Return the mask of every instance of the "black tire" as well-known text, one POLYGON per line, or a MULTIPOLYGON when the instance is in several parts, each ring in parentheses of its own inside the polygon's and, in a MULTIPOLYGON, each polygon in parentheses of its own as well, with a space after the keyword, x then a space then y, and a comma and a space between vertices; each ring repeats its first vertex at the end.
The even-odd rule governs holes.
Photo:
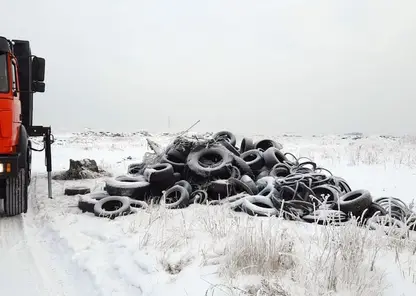
POLYGON ((207 188, 207 191, 209 200, 216 200, 223 199, 233 194, 232 185, 228 180, 217 180, 210 182, 207 188))
POLYGON ((154 182, 159 182, 163 181, 167 179, 171 179, 174 173, 174 171, 173 166, 169 163, 159 163, 161 164, 157 164, 147 167, 144 171, 144 175, 147 181, 151 183, 154 182))
POLYGON ((238 167, 234 166, 233 167, 232 165, 231 170, 230 178, 240 179, 241 177, 241 173, 238 167))
POLYGON ((83 213, 85 212, 94 213, 94 205, 100 200, 104 198, 109 196, 109 194, 105 191, 96 191, 98 192, 93 192, 85 195, 81 195, 78 201, 78 207, 83 213))
POLYGON ((276 178, 279 177, 286 177, 291 174, 291 170, 289 166, 287 164, 283 163, 278 163, 271 168, 270 172, 270 176, 272 176, 276 178))
POLYGON ((237 145, 236 144, 236 138, 234 134, 228 131, 221 131, 214 134, 213 139, 217 141, 219 141, 222 139, 226 140, 228 142, 233 146, 237 145))
POLYGON ((222 140, 218 142, 222 145, 223 145, 226 149, 232 153, 237 156, 240 156, 240 152, 232 145, 227 141, 226 140, 222 140))
POLYGON ((206 178, 210 176, 214 177, 227 176, 232 162, 233 158, 232 154, 226 149, 222 146, 215 146, 206 148, 204 147, 199 147, 195 149, 188 155, 187 164, 189 169, 194 173, 199 176, 206 178), (210 166, 203 164, 205 163, 204 158, 208 157, 209 155, 213 160, 214 166, 210 166))
POLYGON ((22 214, 27 212, 28 206, 28 197, 29 175, 28 171, 31 165, 28 158, 30 154, 28 151, 29 149, 29 143, 27 133, 25 127, 21 124, 20 129, 18 150, 20 153, 18 163, 19 168, 16 177, 8 177, 5 181, 4 211, 5 216, 14 216, 22 214))
POLYGON ((313 200, 313 205, 314 203, 316 207, 320 203, 338 203, 339 197, 339 192, 337 191, 333 188, 327 185, 318 185, 320 186, 313 187, 312 190, 317 200, 313 200), (330 195, 328 196, 325 201, 325 196, 323 199, 321 195, 330 195))
POLYGON ((238 179, 234 178, 230 178, 229 181, 231 183, 232 187, 232 191, 233 195, 240 193, 245 192, 250 195, 254 195, 254 193, 248 185, 242 181, 238 179))
POLYGON ((181 180, 182 179, 182 175, 180 173, 176 172, 173 174, 173 180, 176 182, 181 180))
POLYGON ((267 168, 272 169, 276 164, 283 163, 288 160, 285 156, 280 150, 275 147, 271 147, 266 150, 265 151, 263 154, 264 161, 267 168))
POLYGON ((241 153, 241 158, 246 162, 253 171, 257 171, 263 168, 264 164, 264 161, 262 153, 258 150, 257 149, 254 149, 247 151, 242 154, 241 153))
POLYGON ((266 177, 270 175, 270 171, 266 168, 268 167, 263 167, 262 169, 256 172, 257 178, 256 176, 256 181, 264 177, 266 177))
POLYGON ((339 201, 340 210, 346 213, 352 213, 355 217, 361 216, 364 210, 368 208, 372 203, 372 196, 368 190, 360 189, 362 190, 356 190, 352 191, 340 196, 339 201))
POLYGON ((188 181, 184 180, 181 180, 177 182, 174 184, 177 185, 184 187, 188 192, 190 196, 192 192, 192 190, 193 192, 192 187, 188 181))
POLYGON ((247 175, 243 175, 240 179, 240 181, 247 185, 250 189, 253 194, 258 194, 258 189, 255 182, 254 181, 251 177, 247 175))
POLYGON ((94 206, 94 212, 95 216, 108 218, 113 219, 119 216, 129 214, 131 210, 130 203, 130 199, 125 196, 108 196, 98 201, 94 206))
POLYGON ((185 163, 187 158, 187 156, 189 153, 188 149, 185 148, 186 147, 181 147, 184 149, 179 150, 177 147, 172 147, 168 149, 166 153, 168 159, 169 159, 176 163, 185 163))
POLYGON ((255 177, 253 172, 249 165, 240 157, 235 155, 233 157, 233 165, 237 167, 240 171, 242 175, 247 175, 251 178, 253 178, 255 177))
POLYGON ((254 141, 250 138, 243 138, 240 145, 240 153, 243 153, 247 151, 255 149, 254 141))
POLYGON ((146 164, 144 163, 135 163, 128 165, 127 172, 127 173, 135 175, 143 173, 146 166, 146 164))
POLYGON ((348 193, 352 191, 350 187, 346 181, 346 180, 340 177, 335 176, 331 176, 332 181, 334 182, 334 185, 341 189, 341 192, 346 193, 348 193))
POLYGON ((189 204, 189 194, 186 188, 183 187, 178 185, 174 185, 174 186, 165 191, 162 197, 162 201, 163 201, 166 208, 173 209, 178 209, 187 207, 189 204), (175 193, 179 193, 179 197, 174 199, 173 203, 171 200, 173 198, 170 196, 174 194, 175 193))
POLYGON ((108 179, 105 186, 106 190, 110 196, 127 196, 134 199, 143 200, 146 198, 150 190, 150 186, 149 182, 145 181, 143 176, 134 177, 126 176, 119 176, 119 177, 108 179))
POLYGON ((264 140, 257 141, 254 146, 255 146, 255 149, 261 149, 264 151, 271 147, 274 147, 278 149, 282 149, 281 145, 276 142, 276 141, 269 139, 262 139, 264 140))
POLYGON ((365 210, 364 210, 361 216, 361 222, 365 222, 369 219, 371 218, 375 215, 379 215, 384 216, 388 214, 388 212, 379 204, 374 202, 365 210))
POLYGON ((164 154, 161 159, 160 162, 161 163, 169 163, 173 168, 174 172, 177 172, 182 173, 185 167, 185 161, 183 161, 173 157, 166 154, 164 154))
POLYGON ((14 216, 22 214, 27 212, 28 200, 27 171, 22 167, 18 172, 17 176, 7 178, 5 182, 6 182, 5 194, 4 203, 4 214, 7 216, 14 216))
POLYGON ((90 188, 85 186, 73 186, 65 188, 64 193, 66 195, 70 196, 79 195, 83 195, 87 194, 91 192, 90 188))

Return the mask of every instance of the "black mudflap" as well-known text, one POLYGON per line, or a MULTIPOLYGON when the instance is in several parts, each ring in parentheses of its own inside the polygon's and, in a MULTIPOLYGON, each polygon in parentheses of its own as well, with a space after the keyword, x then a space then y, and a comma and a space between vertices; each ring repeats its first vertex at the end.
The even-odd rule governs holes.
POLYGON ((6 186, 4 204, 4 212, 6 216, 14 216, 18 215, 22 213, 26 213, 27 209, 27 197, 28 193, 26 173, 24 169, 21 169, 16 177, 11 177, 6 180, 6 186))

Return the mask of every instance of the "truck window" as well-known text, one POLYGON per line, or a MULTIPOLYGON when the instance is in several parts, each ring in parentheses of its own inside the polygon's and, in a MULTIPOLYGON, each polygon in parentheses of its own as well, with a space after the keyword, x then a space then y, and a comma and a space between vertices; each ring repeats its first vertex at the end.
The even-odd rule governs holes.
POLYGON ((9 91, 8 75, 7 70, 7 55, 5 54, 0 54, 0 93, 8 93, 9 91))
POLYGON ((12 91, 17 91, 17 71, 15 62, 12 62, 12 76, 13 74, 12 81, 12 91))

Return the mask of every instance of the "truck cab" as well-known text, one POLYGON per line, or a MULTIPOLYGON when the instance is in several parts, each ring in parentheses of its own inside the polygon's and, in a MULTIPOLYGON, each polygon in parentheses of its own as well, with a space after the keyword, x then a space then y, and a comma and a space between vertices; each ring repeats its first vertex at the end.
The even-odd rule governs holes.
POLYGON ((31 177, 31 147, 30 136, 44 136, 46 158, 47 156, 48 178, 50 179, 51 162, 50 151, 50 127, 33 126, 33 94, 37 92, 45 92, 44 78, 45 70, 45 60, 31 54, 29 41, 21 40, 9 40, 0 36, 0 200, 3 199, 3 206, 6 216, 13 216, 27 211, 28 188, 31 177))
MULTIPOLYGON (((21 106, 18 89, 19 84, 17 72, 17 61, 10 49, 7 53, 4 48, 0 52, 0 154, 12 154, 16 153, 16 144, 18 140, 18 135, 21 122, 21 106)), ((0 174, 3 169, 0 162, 0 174)))

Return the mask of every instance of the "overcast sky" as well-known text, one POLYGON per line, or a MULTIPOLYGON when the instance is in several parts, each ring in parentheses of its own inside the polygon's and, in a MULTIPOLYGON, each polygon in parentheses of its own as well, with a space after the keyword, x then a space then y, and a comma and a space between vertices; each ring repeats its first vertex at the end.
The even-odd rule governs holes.
POLYGON ((9 38, 28 39, 32 41, 32 53, 46 58, 46 93, 35 95, 35 124, 52 125, 54 130, 77 130, 87 127, 104 130, 121 131, 145 130, 156 131, 185 129, 199 119, 195 131, 226 129, 241 133, 338 133, 356 131, 368 133, 416 133, 416 0, 351 0, 345 1, 326 0, 198 1, 194 0, 156 1, 132 0, 77 0, 67 1, 45 0, 7 0, 2 6, 2 18, 1 34, 9 38))

